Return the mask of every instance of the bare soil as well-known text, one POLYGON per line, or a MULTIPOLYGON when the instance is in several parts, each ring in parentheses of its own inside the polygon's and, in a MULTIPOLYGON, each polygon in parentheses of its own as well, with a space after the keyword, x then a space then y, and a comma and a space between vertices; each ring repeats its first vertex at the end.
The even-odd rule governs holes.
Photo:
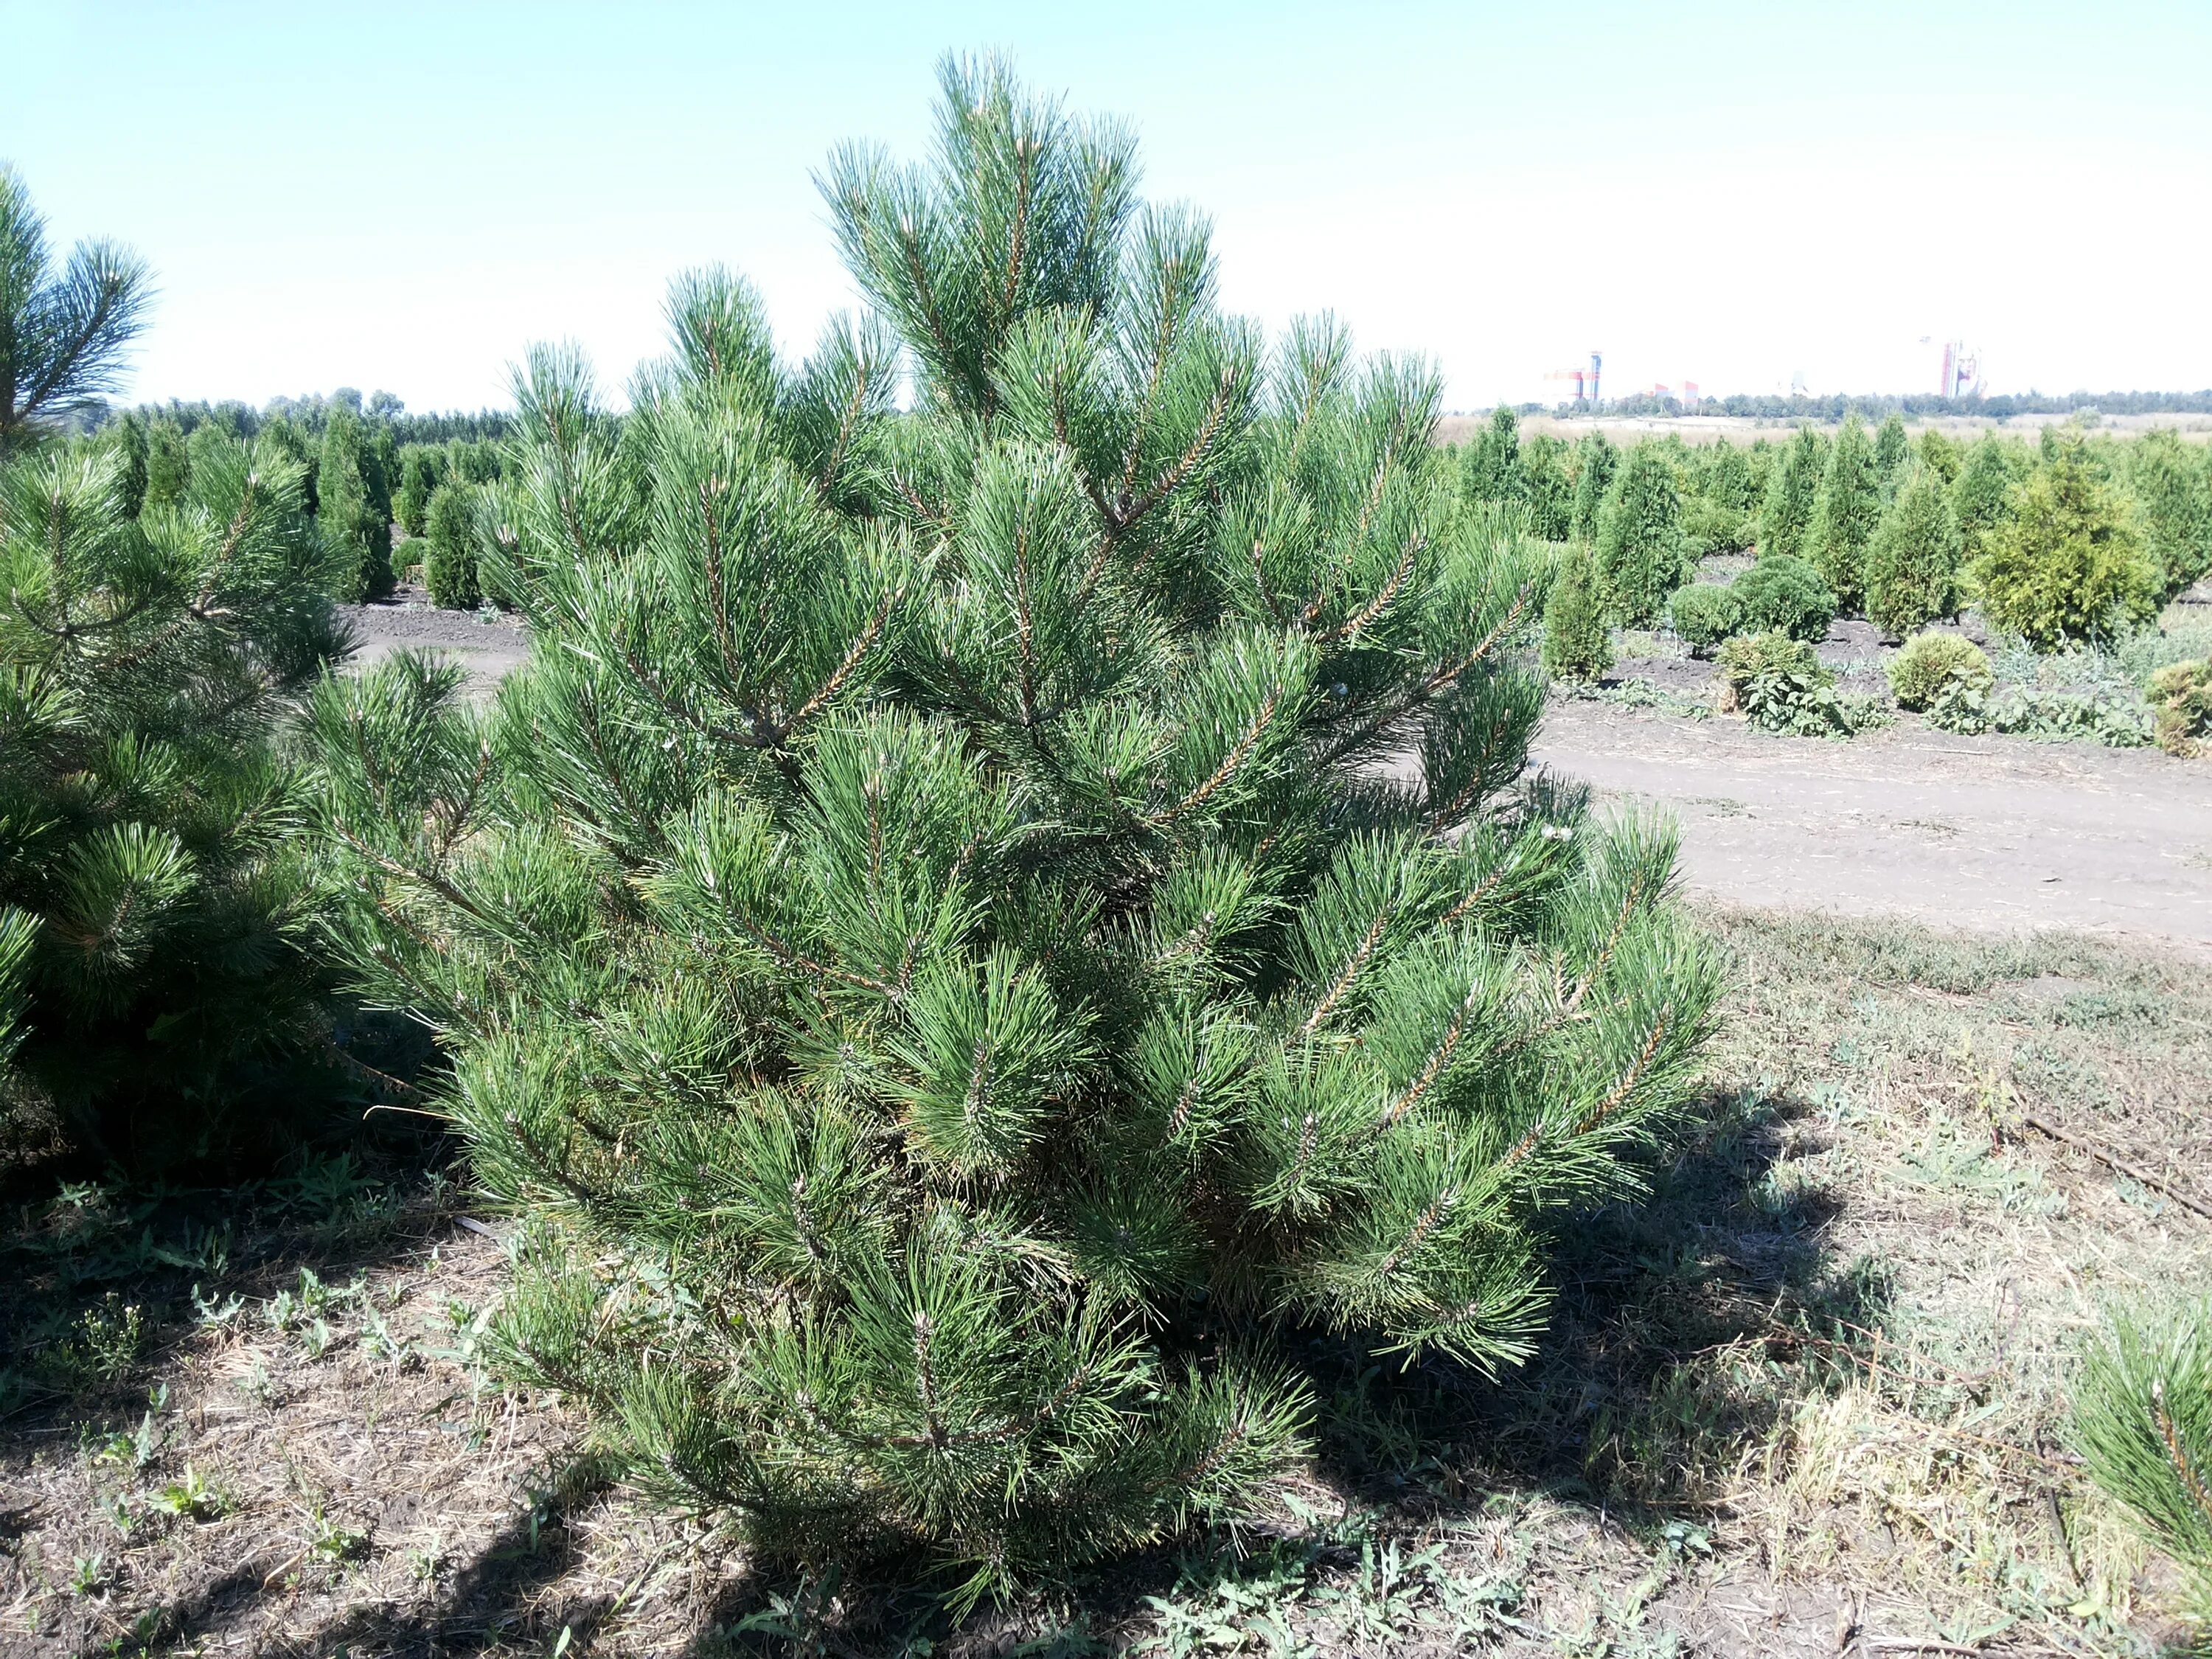
POLYGON ((420 586, 404 583, 388 598, 362 605, 339 607, 340 613, 353 628, 361 642, 352 665, 368 668, 403 649, 434 652, 450 658, 467 670, 471 694, 487 697, 502 677, 528 659, 528 631, 519 617, 498 611, 475 612, 434 608, 420 586))
MULTIPOLYGON (((1561 702, 1549 709, 1534 754, 1542 766, 1589 783, 1602 801, 1623 807, 1662 807, 1680 823, 1686 882, 1693 891, 1728 902, 1854 915, 1893 915, 1979 929, 2071 928, 2161 939, 2212 952, 2212 761, 2177 761, 2157 752, 1945 734, 1914 719, 1844 742, 1771 736, 1726 716, 1698 720, 1606 702, 1561 702)), ((1686 682, 1707 665, 1680 664, 1686 682)))

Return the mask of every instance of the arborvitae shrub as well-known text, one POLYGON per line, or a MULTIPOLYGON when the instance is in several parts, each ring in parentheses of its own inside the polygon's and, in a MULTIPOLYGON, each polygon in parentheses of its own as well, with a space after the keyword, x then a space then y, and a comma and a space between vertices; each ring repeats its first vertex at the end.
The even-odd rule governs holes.
POLYGON ((1900 706, 1913 710, 1926 710, 1948 692, 1960 689, 1985 693, 1995 684, 1995 672, 1986 653, 1972 641, 1953 633, 1920 633, 1910 640, 1884 669, 1893 695, 1900 706))
POLYGON ((185 434, 175 422, 163 418, 149 422, 146 434, 145 479, 139 501, 140 510, 171 507, 183 498, 189 483, 190 466, 185 434))
POLYGON ((1874 451, 1856 416, 1849 416, 1830 452, 1807 540, 1806 556, 1820 572, 1845 611, 1856 612, 1864 603, 1866 555, 1881 517, 1881 486, 1874 451))
POLYGON ((1660 445, 1645 441, 1631 451, 1601 515, 1596 547, 1599 566, 1607 595, 1620 617, 1632 624, 1648 623, 1662 613, 1667 599, 1690 575, 1690 559, 1681 528, 1680 493, 1673 465, 1660 445))
POLYGON ((2207 477, 2203 455, 2191 452, 2171 429, 2148 434, 2127 446, 2127 478, 2146 552, 2158 571, 2160 598, 2169 598, 2184 591, 2212 568, 2212 479, 2207 477))
POLYGON ((1713 442, 1703 459, 1698 489, 1700 495, 1736 515, 1740 520, 1747 520, 1746 545, 1757 538, 1756 519, 1764 497, 1765 473, 1750 452, 1723 439, 1713 442))
POLYGON ((1753 545, 1757 535, 1756 517, 1737 512, 1722 502, 1704 495, 1689 496, 1684 504, 1682 520, 1683 538, 1692 557, 1740 552, 1753 545))
POLYGON ((1776 453, 1771 464, 1770 480, 1762 508, 1759 544, 1759 557, 1798 556, 1803 553, 1826 459, 1821 438, 1810 426, 1801 426, 1789 444, 1776 453))
POLYGON ((1517 419, 1511 407, 1501 404, 1492 410, 1488 422, 1461 453, 1461 489, 1467 500, 1474 502, 1505 503, 1521 501, 1523 492, 1517 419))
POLYGON ((106 434, 108 447, 113 456, 118 507, 125 517, 136 518, 142 509, 148 483, 147 421, 134 411, 120 417, 106 434))
POLYGON ((430 496, 426 514, 427 550, 422 562, 424 585, 433 605, 444 608, 476 609, 482 600, 477 541, 476 516, 478 487, 456 481, 440 485, 430 496))
POLYGON ((411 444, 401 450, 401 484, 396 505, 397 520, 409 538, 421 538, 427 534, 430 499, 433 493, 443 480, 441 474, 441 449, 430 445, 411 444))
POLYGON ((1522 486, 1522 498, 1530 532, 1542 540, 1561 542, 1570 538, 1572 525, 1574 484, 1567 466, 1570 452, 1563 441, 1548 434, 1536 434, 1521 447, 1519 459, 1522 486))
POLYGON ((1947 492, 1933 471, 1916 465, 1884 517, 1868 555, 1866 614, 1870 621, 1889 634, 1905 635, 1935 621, 1956 616, 1960 605, 1959 577, 1964 550, 1947 492))
POLYGON ((1911 454, 1911 445, 1901 417, 1893 412, 1885 416, 1877 431, 1874 446, 1875 468, 1885 498, 1894 494, 1904 480, 1905 465, 1911 454))
POLYGON ((356 604, 383 595, 394 585, 390 557, 390 525, 371 502, 362 466, 362 436, 359 420, 342 404, 331 409, 320 450, 317 475, 318 523, 324 538, 332 550, 340 597, 356 604))
POLYGON ((1595 543, 1601 514, 1620 464, 1619 452, 1601 432, 1593 432, 1583 438, 1577 447, 1577 465, 1571 527, 1573 538, 1595 543))
POLYGON ((1587 545, 1578 541, 1571 544, 1562 556, 1545 605, 1540 658, 1547 675, 1592 682, 1602 677, 1613 665, 1614 659, 1603 594, 1595 562, 1587 545))
POLYGON ((56 1120, 82 1148, 139 1170, 169 1166, 262 1138, 319 1097, 321 977, 301 830, 308 809, 296 775, 279 764, 271 743, 276 720, 340 643, 331 614, 325 552, 300 501, 301 470, 266 445, 252 453, 222 437, 197 444, 185 495, 132 520, 123 511, 111 458, 94 453, 21 461, 0 480, 0 957, 16 954, 17 1052, 0 1097, 56 1120), (11 915, 34 919, 33 943, 10 945, 11 915))
POLYGON ((1023 97, 996 69, 949 66, 934 164, 909 173, 867 149, 840 152, 825 185, 846 258, 878 321, 836 326, 802 369, 781 369, 750 291, 714 272, 678 285, 673 362, 644 375, 617 435, 571 357, 538 351, 521 386, 514 487, 489 550, 529 616, 537 650, 488 717, 398 669, 327 684, 316 714, 337 842, 363 848, 348 928, 367 987, 433 1022, 454 1057, 447 1108, 484 1183, 530 1220, 497 1341, 517 1374, 579 1395, 649 1490, 733 1513, 763 1553, 822 1560, 903 1550, 963 1575, 969 1595, 1255 1504, 1302 1446, 1311 1395, 1291 1372, 1321 1330, 1402 1364, 1433 1352, 1497 1366, 1526 1353, 1541 1322, 1545 1216, 1632 1187, 1628 1152, 1691 1100, 1715 970, 1671 905, 1672 841, 1572 817, 1553 791, 1516 785, 1543 686, 1520 669, 1546 555, 1462 510, 1433 440, 1437 383, 1405 362, 1357 362, 1332 325, 1303 325, 1276 350, 1217 307, 1203 222, 1137 202, 1127 140, 1023 97), (903 362, 916 377, 913 411, 894 407, 903 362))
POLYGON ((1691 647, 1694 655, 1705 656, 1744 626, 1741 599, 1729 586, 1714 583, 1692 583, 1675 592, 1669 604, 1669 620, 1674 632, 1691 647))
POLYGON ((1959 475, 1962 464, 1960 448, 1936 428, 1930 428, 1923 433, 1914 447, 1914 453, 1922 465, 1932 471, 1947 489, 1952 486, 1959 475))
POLYGON ((1971 563, 1986 551, 1989 537, 2008 517, 2010 494, 2014 487, 2014 473, 2004 447, 1992 433, 1987 433, 1969 449, 1952 487, 1954 511, 1960 527, 1966 557, 1971 563))
POLYGON ((2069 642, 2104 638, 2157 614, 2158 576, 2144 553, 2126 505, 2094 471, 2078 440, 2060 443, 2054 459, 2039 467, 2017 493, 2008 518, 1986 538, 1985 551, 1972 570, 1984 613, 1991 625, 2045 650, 2069 642))
POLYGON ((1818 570, 1804 561, 1779 556, 1764 557, 1735 580, 1730 587, 1741 608, 1743 629, 1751 632, 1776 631, 1798 640, 1816 641, 1825 636, 1838 609, 1837 599, 1818 570))

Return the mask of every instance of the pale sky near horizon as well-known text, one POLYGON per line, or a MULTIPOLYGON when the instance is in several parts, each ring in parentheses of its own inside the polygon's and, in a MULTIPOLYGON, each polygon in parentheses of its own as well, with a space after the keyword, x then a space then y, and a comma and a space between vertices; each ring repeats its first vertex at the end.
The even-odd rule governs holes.
POLYGON ((1334 308, 1365 348, 1424 351, 1442 365, 1450 407, 1567 396, 1544 375, 1604 349, 1608 395, 1689 378, 1707 392, 1933 391, 1945 337, 1979 347, 1991 392, 2212 387, 2212 4, 1426 4, 818 5, 389 3, 358 7, 0 0, 0 156, 20 168, 58 243, 112 234, 149 258, 161 290, 125 398, 241 398, 384 387, 418 410, 506 403, 507 367, 533 339, 580 341, 612 389, 661 346, 660 299, 675 271, 720 260, 758 283, 787 351, 802 354, 829 312, 854 304, 811 175, 838 140, 872 137, 915 159, 927 143, 935 60, 947 50, 1002 49, 1033 85, 1136 126, 1147 196, 1194 201, 1213 217, 1224 304, 1276 328, 1297 313, 1334 308))

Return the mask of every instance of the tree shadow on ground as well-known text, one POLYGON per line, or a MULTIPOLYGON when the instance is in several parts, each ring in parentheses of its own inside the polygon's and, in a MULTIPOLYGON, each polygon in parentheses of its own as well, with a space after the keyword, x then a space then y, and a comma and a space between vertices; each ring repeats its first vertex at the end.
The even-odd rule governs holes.
MULTIPOLYGON (((1395 1532, 1469 1516, 1499 1494, 1582 1507, 1639 1534, 1716 1504, 1737 1449, 1774 1434, 1795 1396, 1746 1378, 1773 1376, 1778 1360, 1794 1366, 1799 1389, 1842 1383, 1887 1316, 1887 1286, 1838 1256, 1832 1233, 1838 1204, 1774 1179, 1786 1146, 1817 1131, 1814 1109, 1801 1100, 1761 1097, 1717 1099, 1698 1135, 1652 1170, 1649 1198, 1577 1218, 1557 1234, 1550 1265, 1557 1300, 1538 1352, 1522 1369, 1496 1378, 1443 1358, 1401 1368, 1340 1340, 1314 1335, 1295 1354, 1322 1404, 1315 1474, 1370 1531, 1395 1532)), ((762 1570, 734 1581, 688 1653, 695 1659, 734 1653, 805 1651, 835 1654, 1091 1651, 1083 1632, 1115 1630, 1189 1576, 1194 1555, 1188 1547, 1127 1557, 1027 1607, 980 1610, 957 1624, 913 1584, 882 1578, 826 1579, 762 1570)), ((1358 1544, 1328 1538, 1297 1545, 1314 1560, 1358 1561, 1358 1544)), ((1260 1528, 1234 1547, 1284 1548, 1288 1541, 1260 1528)))

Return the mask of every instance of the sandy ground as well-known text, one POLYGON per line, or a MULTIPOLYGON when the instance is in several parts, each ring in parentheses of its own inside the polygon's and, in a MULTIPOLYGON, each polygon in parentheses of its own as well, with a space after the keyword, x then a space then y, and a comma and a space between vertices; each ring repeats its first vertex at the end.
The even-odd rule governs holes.
POLYGON ((2212 952, 2212 762, 2177 762, 2157 752, 1953 736, 1908 721, 1844 743, 1769 736, 1726 717, 1698 721, 1601 703, 1566 702, 1549 710, 1534 757, 1553 771, 1590 782, 1602 803, 1656 805, 1677 817, 1682 829, 1685 878, 1692 889, 1736 903, 1866 915, 1887 914, 1985 928, 2075 927, 2180 942, 2212 952))

